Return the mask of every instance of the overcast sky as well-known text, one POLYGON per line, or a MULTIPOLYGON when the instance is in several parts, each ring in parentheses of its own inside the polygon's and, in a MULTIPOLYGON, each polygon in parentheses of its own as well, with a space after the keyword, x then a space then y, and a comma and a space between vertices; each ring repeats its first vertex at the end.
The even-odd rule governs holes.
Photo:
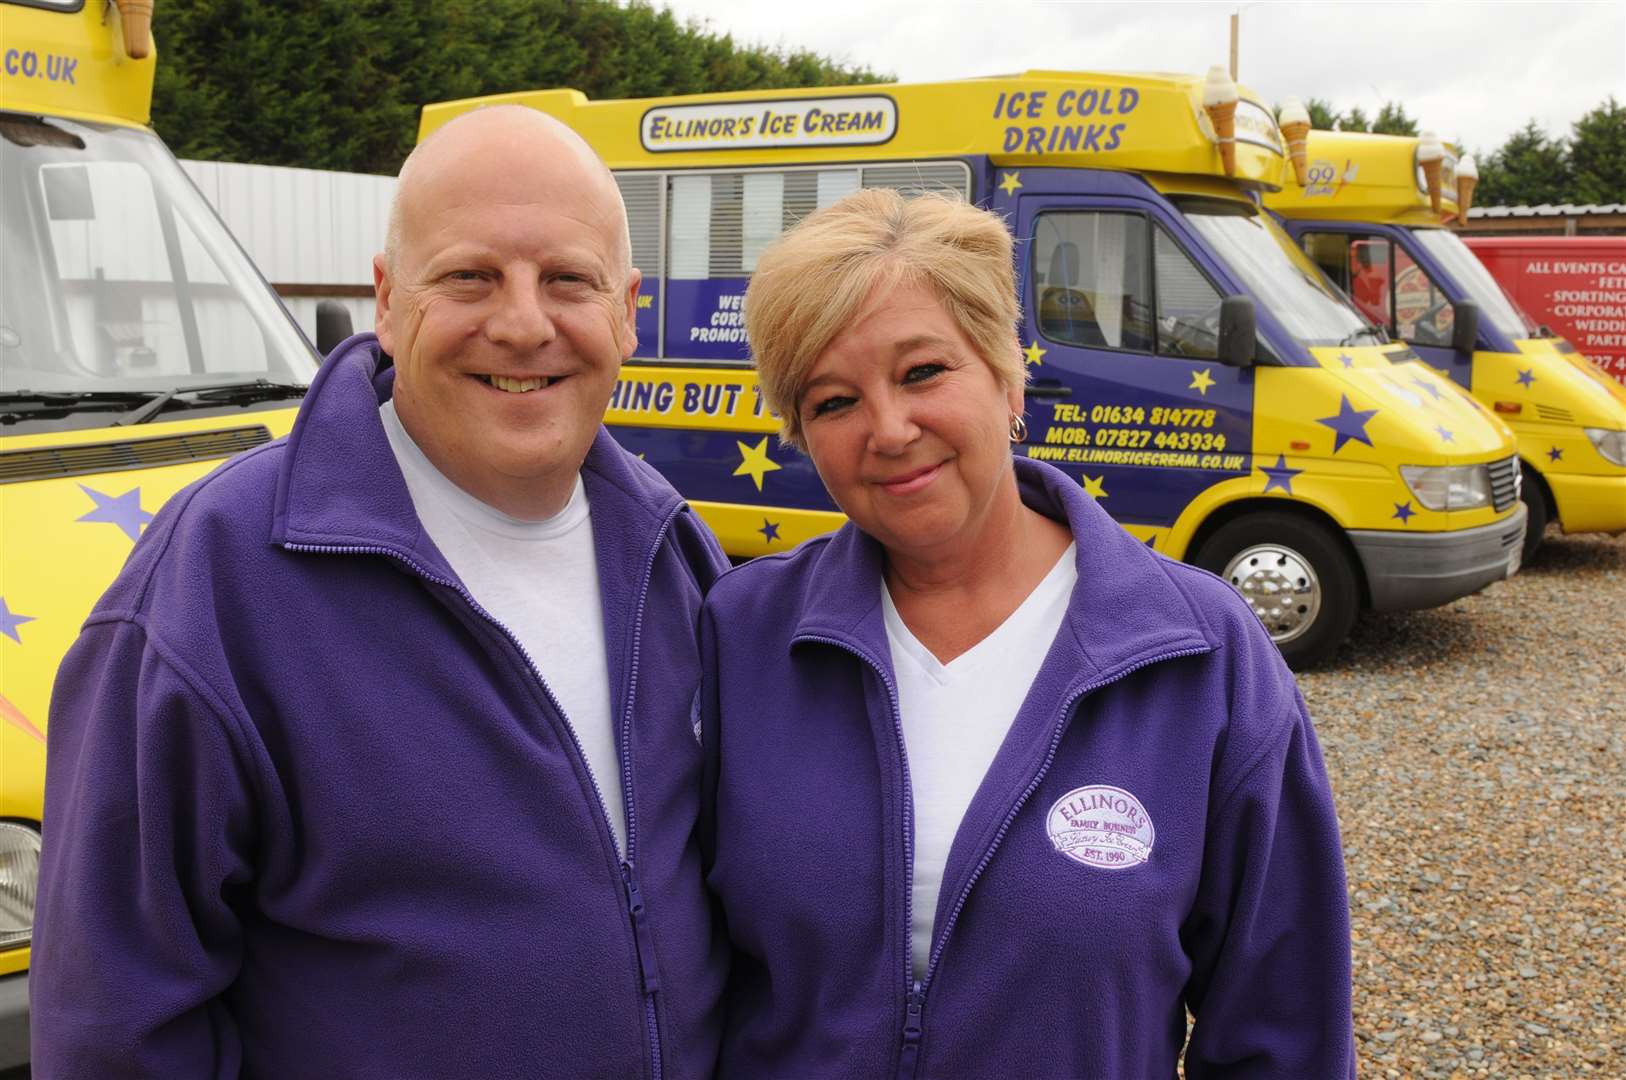
POLYGON ((656 0, 744 43, 810 49, 847 64, 865 66, 909 83, 1038 69, 1204 72, 1211 64, 1227 62, 1229 15, 1241 7, 1239 79, 1273 104, 1290 95, 1328 99, 1340 110, 1359 104, 1371 118, 1384 100, 1399 100, 1420 123, 1472 151, 1490 152, 1532 117, 1552 136, 1569 136, 1571 123, 1611 94, 1626 104, 1626 0, 1551 2, 1367 2, 1131 3, 1071 0, 656 0))

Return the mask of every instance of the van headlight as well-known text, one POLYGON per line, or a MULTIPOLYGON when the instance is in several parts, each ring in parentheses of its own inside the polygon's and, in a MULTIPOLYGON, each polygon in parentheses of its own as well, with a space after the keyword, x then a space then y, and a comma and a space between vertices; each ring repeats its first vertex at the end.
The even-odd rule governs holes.
POLYGON ((1458 466, 1401 466, 1400 471, 1407 486, 1420 503, 1429 510, 1439 511, 1471 509, 1491 505, 1491 486, 1489 468, 1484 464, 1458 466))
POLYGON ((28 827, 10 822, 0 822, 0 950, 27 944, 31 940, 39 878, 41 842, 39 833, 28 827))
POLYGON ((1585 433, 1599 453, 1613 464, 1626 466, 1626 430, 1615 430, 1596 428, 1585 428, 1585 433))

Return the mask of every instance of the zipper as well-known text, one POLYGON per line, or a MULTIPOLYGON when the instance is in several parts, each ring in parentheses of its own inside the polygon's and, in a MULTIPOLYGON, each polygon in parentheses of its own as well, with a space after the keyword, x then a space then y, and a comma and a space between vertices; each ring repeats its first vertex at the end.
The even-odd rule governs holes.
POLYGON ((680 506, 670 512, 663 521, 650 547, 640 584, 635 611, 629 662, 628 692, 619 738, 627 836, 625 860, 622 867, 644 998, 645 1022, 651 1057, 652 1080, 662 1080, 663 1066, 656 999, 660 986, 652 933, 638 886, 634 860, 637 849, 637 822, 634 795, 634 771, 632 765, 632 727, 638 683, 644 613, 655 562, 664 539, 681 510, 680 506))
POLYGON ((897 1074, 898 1080, 912 1080, 918 1064, 920 1046, 923 1036, 922 1016, 924 999, 921 981, 916 980, 906 998, 906 1007, 902 1046, 897 1074))
POLYGON ((903 780, 902 795, 904 884, 902 929, 904 986, 906 990, 903 1036, 897 1075, 900 1080, 912 1077, 918 1062, 919 1049, 923 1038, 923 1010, 925 997, 922 981, 914 979, 913 954, 910 938, 912 926, 913 836, 913 795, 897 690, 885 667, 865 651, 846 641, 815 635, 803 635, 801 640, 815 641, 843 649, 871 667, 883 683, 888 694, 903 780))
MULTIPOLYGON (((635 872, 636 817, 631 762, 631 731, 645 601, 660 545, 682 507, 675 508, 666 518, 657 533, 644 569, 634 622, 628 698, 619 738, 627 833, 626 852, 618 867, 633 935, 644 1008, 646 1033, 650 1050, 652 1080, 662 1079, 662 1056, 654 995, 659 989, 652 935, 635 872)), ((460 582, 434 574, 400 551, 382 546, 354 545, 317 545, 283 542, 287 550, 323 554, 357 554, 383 556, 399 562, 423 579, 456 592, 473 611, 498 630, 522 657, 530 673, 559 719, 585 770, 613 849, 616 844, 607 803, 579 740, 559 700, 543 678, 533 658, 509 628, 483 608, 460 582)))
MULTIPOLYGON (((924 1009, 926 997, 949 937, 972 890, 1003 841, 1018 814, 1043 781, 1053 762, 1073 708, 1079 700, 1152 664, 1211 651, 1206 647, 1195 647, 1153 655, 1107 677, 1074 690, 1062 704, 1044 759, 1005 817, 959 894, 943 927, 937 930, 923 980, 914 980, 912 950, 905 948, 905 1014, 896 1080, 913 1080, 919 1065, 924 1036, 924 1009)), ((805 640, 815 640, 844 649, 867 663, 879 674, 889 693, 905 781, 904 849, 906 862, 904 923, 906 935, 910 930, 913 863, 911 820, 913 804, 896 689, 880 664, 860 649, 848 643, 831 638, 807 635, 805 640)))

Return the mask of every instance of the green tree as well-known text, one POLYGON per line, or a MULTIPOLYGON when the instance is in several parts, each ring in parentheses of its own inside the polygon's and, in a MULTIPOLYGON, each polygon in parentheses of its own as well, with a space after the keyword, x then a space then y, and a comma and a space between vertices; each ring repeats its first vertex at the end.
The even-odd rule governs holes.
POLYGON ((571 87, 595 99, 876 82, 881 78, 867 69, 844 67, 810 52, 744 45, 641 0, 304 0, 167 0, 154 16, 159 52, 152 123, 179 156, 392 174, 415 142, 420 107, 425 103, 504 92, 571 87))
POLYGON ((1583 204, 1605 204, 1626 203, 1626 109, 1612 96, 1573 124, 1569 150, 1570 195, 1565 201, 1583 204))
POLYGON ((1330 102, 1324 99, 1310 98, 1304 104, 1310 118, 1312 128, 1318 130, 1332 130, 1336 127, 1339 115, 1332 107, 1330 102))
POLYGON ((1369 127, 1372 132, 1392 135, 1415 136, 1419 134, 1418 124, 1406 112, 1403 105, 1398 102, 1389 101, 1383 104, 1369 127))
POLYGON ((1572 201, 1567 148, 1562 141, 1550 139, 1532 119, 1487 159, 1481 168, 1481 178, 1475 201, 1480 205, 1536 205, 1572 201))
POLYGON ((1363 110, 1358 106, 1352 106, 1347 113, 1341 114, 1338 121, 1338 129, 1342 131, 1367 132, 1371 130, 1371 125, 1363 110))

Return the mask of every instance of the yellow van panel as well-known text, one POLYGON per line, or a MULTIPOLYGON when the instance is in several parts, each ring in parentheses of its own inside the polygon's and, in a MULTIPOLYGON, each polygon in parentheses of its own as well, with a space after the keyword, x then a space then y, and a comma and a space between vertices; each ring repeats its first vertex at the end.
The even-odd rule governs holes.
MULTIPOLYGON (((0 484, 0 621, 0 816, 39 820, 43 802, 45 737, 50 690, 60 661, 78 635, 82 623, 128 557, 138 536, 169 497, 222 464, 217 459, 0 484)), ((131 431, 103 428, 13 436, 0 439, 0 453, 68 447, 262 425, 275 437, 287 434, 298 409, 285 408, 144 425, 131 431)))

